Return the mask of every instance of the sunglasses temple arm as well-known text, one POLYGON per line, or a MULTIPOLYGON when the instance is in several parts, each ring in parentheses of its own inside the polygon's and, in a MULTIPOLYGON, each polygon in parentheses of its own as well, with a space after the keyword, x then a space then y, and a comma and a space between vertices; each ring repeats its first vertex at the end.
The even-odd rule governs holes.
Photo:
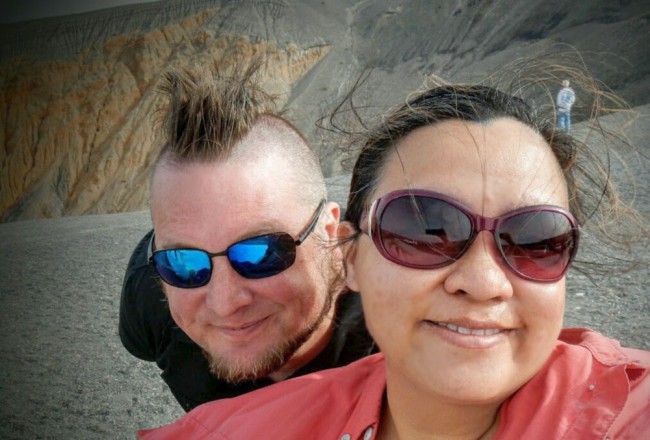
POLYGON ((305 229, 294 243, 297 245, 300 245, 314 229, 319 219, 325 205, 326 201, 325 199, 321 199, 320 203, 315 211, 314 215, 305 229))
POLYGON ((151 262, 152 260, 154 249, 154 247, 155 233, 152 233, 152 234, 147 247, 147 261, 151 262))
POLYGON ((372 238, 372 220, 375 215, 375 211, 377 207, 379 199, 375 199, 377 200, 374 200, 370 207, 368 211, 367 224, 367 233, 370 238, 372 238))

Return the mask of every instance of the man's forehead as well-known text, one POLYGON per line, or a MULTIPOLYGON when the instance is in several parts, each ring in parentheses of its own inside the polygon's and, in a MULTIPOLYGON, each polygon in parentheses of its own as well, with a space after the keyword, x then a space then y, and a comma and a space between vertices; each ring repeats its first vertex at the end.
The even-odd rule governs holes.
POLYGON ((205 217, 226 216, 250 220, 253 216, 262 220, 271 228, 276 218, 291 217, 291 211, 301 206, 300 188, 294 175, 278 167, 276 159, 267 158, 257 161, 243 161, 235 160, 207 163, 191 163, 159 168, 153 182, 151 206, 154 219, 165 217, 170 221, 179 218, 182 223, 190 219, 205 217))

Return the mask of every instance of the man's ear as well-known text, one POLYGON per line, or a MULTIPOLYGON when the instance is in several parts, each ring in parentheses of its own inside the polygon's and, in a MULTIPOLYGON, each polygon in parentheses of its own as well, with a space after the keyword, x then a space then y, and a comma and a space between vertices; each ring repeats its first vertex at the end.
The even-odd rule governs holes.
POLYGON ((343 256, 341 247, 339 246, 338 241, 337 229, 338 229, 341 211, 340 206, 335 202, 328 202, 323 209, 322 220, 324 222, 323 227, 325 234, 323 238, 330 253, 330 255, 337 263, 337 265, 341 264, 343 256))
POLYGON ((327 238, 329 242, 334 242, 337 238, 337 229, 339 224, 341 211, 339 204, 335 202, 328 202, 324 208, 324 213, 325 223, 324 228, 327 234, 327 238))
POLYGON ((350 222, 344 221, 339 224, 337 231, 337 235, 343 251, 343 260, 345 271, 345 279, 347 287, 351 290, 358 292, 359 288, 356 279, 355 260, 356 262, 356 240, 357 230, 350 222))

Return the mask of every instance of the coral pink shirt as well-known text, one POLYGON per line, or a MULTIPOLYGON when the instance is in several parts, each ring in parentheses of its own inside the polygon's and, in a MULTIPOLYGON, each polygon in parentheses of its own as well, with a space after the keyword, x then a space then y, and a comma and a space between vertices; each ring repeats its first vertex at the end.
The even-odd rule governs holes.
MULTIPOLYGON (((544 368, 500 407, 500 426, 494 439, 650 439, 650 352, 620 347, 619 343, 595 332, 583 329, 565 329, 544 368)), ((217 401, 201 405, 172 424, 138 433, 141 438, 149 440, 166 439, 218 439, 222 440, 279 439, 369 440, 375 439, 386 382, 383 355, 377 354, 362 359, 350 365, 285 381, 236 398, 217 401)))

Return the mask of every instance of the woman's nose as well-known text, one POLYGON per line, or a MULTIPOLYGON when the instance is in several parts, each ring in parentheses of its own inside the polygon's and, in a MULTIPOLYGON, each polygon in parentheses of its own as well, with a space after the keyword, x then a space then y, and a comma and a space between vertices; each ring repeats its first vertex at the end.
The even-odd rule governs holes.
POLYGON ((498 251, 492 234, 488 231, 481 231, 467 251, 450 267, 450 271, 444 283, 445 289, 452 294, 461 292, 469 295, 477 301, 498 300, 506 300, 513 295, 513 287, 510 280, 510 274, 504 264, 498 251))

